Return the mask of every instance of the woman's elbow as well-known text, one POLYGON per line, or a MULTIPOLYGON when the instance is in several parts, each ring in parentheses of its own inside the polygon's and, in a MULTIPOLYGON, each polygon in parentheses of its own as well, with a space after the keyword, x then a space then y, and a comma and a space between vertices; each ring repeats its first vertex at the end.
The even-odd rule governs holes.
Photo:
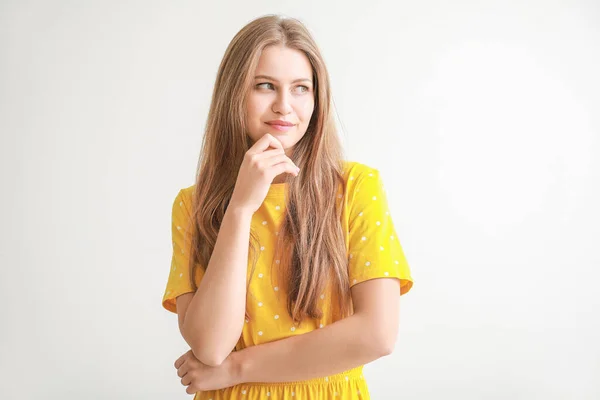
POLYGON ((380 327, 382 328, 375 330, 376 333, 372 339, 374 346, 375 351, 379 357, 382 357, 390 355, 393 353, 397 340, 397 330, 384 326, 380 327))
POLYGON ((395 336, 394 338, 388 338, 381 340, 379 347, 380 351, 381 357, 387 356, 392 354, 395 348, 396 340, 395 336))
POLYGON ((191 348, 194 355, 202 364, 213 367, 217 367, 221 365, 224 361, 227 358, 214 352, 205 352, 201 350, 203 349, 199 349, 191 348))

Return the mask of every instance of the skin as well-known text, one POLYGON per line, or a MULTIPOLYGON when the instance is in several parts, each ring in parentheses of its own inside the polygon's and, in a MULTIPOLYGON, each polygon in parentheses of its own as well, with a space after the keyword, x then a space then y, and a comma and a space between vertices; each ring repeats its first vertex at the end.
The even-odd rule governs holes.
MULTIPOLYGON (((248 134, 254 143, 268 132, 281 142, 287 156, 291 157, 293 148, 304 135, 308 127, 314 108, 314 87, 312 66, 305 54, 300 51, 283 46, 268 46, 263 50, 258 65, 254 74, 255 78, 246 103, 247 113, 248 134), (290 130, 283 133, 265 122, 272 120, 283 120, 295 124, 290 130), (270 79, 258 76, 269 76, 270 79)), ((282 175, 275 178, 274 183, 282 183, 286 176, 282 175)))

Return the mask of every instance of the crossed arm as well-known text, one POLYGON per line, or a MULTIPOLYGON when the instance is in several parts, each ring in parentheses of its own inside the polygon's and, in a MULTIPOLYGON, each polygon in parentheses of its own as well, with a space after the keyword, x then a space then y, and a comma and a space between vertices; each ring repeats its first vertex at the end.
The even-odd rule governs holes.
POLYGON ((250 347, 231 353, 223 363, 232 372, 234 384, 249 382, 280 382, 306 380, 336 374, 373 361, 392 352, 396 341, 399 319, 399 280, 392 278, 376 278, 357 284, 351 288, 354 307, 354 315, 308 333, 250 347))

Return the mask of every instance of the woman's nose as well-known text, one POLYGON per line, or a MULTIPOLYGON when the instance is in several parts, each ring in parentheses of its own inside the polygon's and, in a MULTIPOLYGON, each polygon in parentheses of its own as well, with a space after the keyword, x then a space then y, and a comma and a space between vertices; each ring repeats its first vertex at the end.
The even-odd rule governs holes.
POLYGON ((285 115, 290 113, 292 109, 289 99, 289 95, 286 93, 281 93, 283 94, 278 94, 273 106, 273 111, 285 115))

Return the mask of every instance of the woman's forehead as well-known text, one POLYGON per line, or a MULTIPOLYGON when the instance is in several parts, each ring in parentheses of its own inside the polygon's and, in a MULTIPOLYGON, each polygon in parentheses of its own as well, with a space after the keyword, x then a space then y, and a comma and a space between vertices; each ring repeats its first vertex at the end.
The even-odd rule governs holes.
POLYGON ((312 82, 312 67, 309 60, 304 53, 298 50, 280 46, 268 46, 263 51, 261 55, 254 75, 263 79, 269 79, 278 82, 286 82, 293 83, 304 79, 312 82))

